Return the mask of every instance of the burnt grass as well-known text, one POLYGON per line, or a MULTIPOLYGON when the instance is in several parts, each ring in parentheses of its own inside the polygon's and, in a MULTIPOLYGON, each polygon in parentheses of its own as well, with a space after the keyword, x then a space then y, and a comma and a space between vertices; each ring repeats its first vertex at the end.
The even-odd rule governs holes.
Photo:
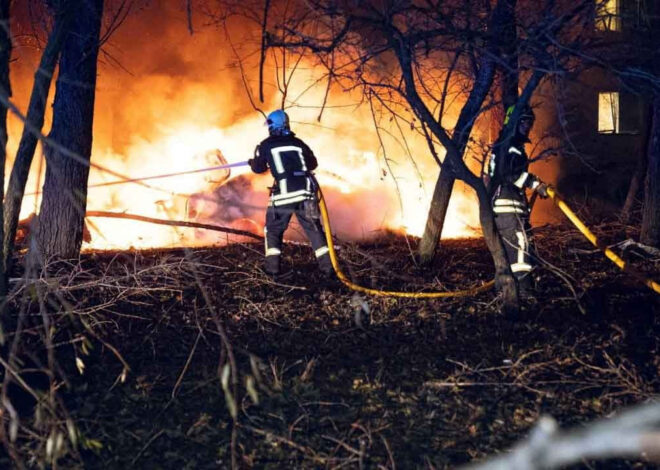
MULTIPOLYGON (((600 256, 576 231, 557 226, 537 230, 537 245, 541 257, 555 268, 542 270, 536 298, 526 300, 519 319, 503 317, 493 291, 465 298, 422 300, 358 296, 340 284, 319 277, 309 246, 286 244, 283 262, 291 271, 285 279, 273 281, 262 272, 262 250, 260 244, 235 244, 219 248, 83 253, 79 265, 50 273, 59 282, 60 296, 48 304, 49 314, 62 319, 56 340, 60 368, 69 383, 60 390, 64 405, 80 430, 80 458, 85 468, 205 469, 230 467, 232 445, 240 468, 451 468, 507 450, 525 436, 543 413, 555 417, 562 428, 578 426, 632 404, 657 398, 660 391, 659 322, 660 297, 600 256), (219 333, 221 327, 227 334, 238 374, 230 376, 227 387, 236 401, 236 422, 232 420, 221 378, 228 357, 219 333), (123 382, 119 379, 123 366, 111 344, 131 368, 123 382), (73 338, 86 336, 92 347, 85 353, 73 338), (98 337, 89 336, 76 319, 83 317, 98 337), (76 371, 74 355, 85 361, 84 374, 76 371), (69 306, 67 311, 61 305, 62 295, 69 306)), ((341 246, 341 264, 357 282, 370 287, 414 291, 452 290, 482 284, 493 276, 492 264, 482 239, 444 240, 434 264, 425 270, 415 265, 411 254, 416 242, 392 235, 367 244, 341 246)), ((613 460, 587 463, 573 468, 656 468, 649 463, 613 460)), ((632 258, 631 262, 657 279, 660 263, 632 258)), ((617 227, 600 226, 598 232, 606 242, 621 239, 617 227)), ((27 308, 38 312, 35 300, 27 308)))

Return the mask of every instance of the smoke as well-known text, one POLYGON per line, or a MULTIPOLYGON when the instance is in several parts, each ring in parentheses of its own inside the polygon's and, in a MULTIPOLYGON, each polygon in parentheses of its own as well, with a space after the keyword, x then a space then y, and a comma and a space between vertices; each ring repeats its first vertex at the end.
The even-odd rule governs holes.
MULTIPOLYGON (((255 31, 248 23, 232 28, 246 34, 228 37, 221 27, 197 25, 192 36, 187 29, 187 19, 180 2, 155 1, 132 13, 102 48, 97 86, 92 161, 133 178, 217 166, 216 148, 230 164, 251 158, 255 147, 267 134, 262 115, 253 109, 244 86, 257 90, 256 57, 247 55, 242 74, 233 47, 244 53, 257 46, 248 42, 255 31)), ((324 102, 326 82, 321 79, 323 73, 304 58, 290 80, 286 104, 294 132, 311 146, 319 161, 318 180, 324 189, 334 229, 342 237, 358 240, 373 237, 385 230, 401 230, 418 236, 422 233, 438 169, 418 131, 407 129, 402 130, 385 115, 376 117, 382 133, 377 136, 370 106, 357 106, 362 96, 332 89, 322 120, 318 122, 319 106, 324 102)), ((234 170, 226 183, 227 175, 200 173, 150 181, 149 188, 132 184, 89 189, 88 210, 124 211, 153 217, 190 220, 261 231, 272 177, 252 175, 246 167, 234 170)), ((205 244, 227 241, 224 236, 201 231, 168 228, 115 219, 93 219, 91 248, 112 248, 205 244)), ((476 205, 459 187, 450 206, 444 237, 472 234, 478 219, 476 205)), ((16 51, 18 62, 11 63, 16 102, 25 109, 39 51, 24 48, 16 51)), ((266 111, 280 107, 282 95, 271 63, 266 69, 266 102, 259 105, 266 111)), ((15 151, 21 127, 16 121, 10 122, 10 152, 15 151)), ((90 185, 116 179, 93 169, 90 174, 90 185)), ((40 185, 37 157, 28 183, 30 188, 40 185)), ((23 217, 33 210, 38 201, 31 197, 25 199, 23 217)), ((299 230, 294 227, 286 237, 300 238, 299 230)))

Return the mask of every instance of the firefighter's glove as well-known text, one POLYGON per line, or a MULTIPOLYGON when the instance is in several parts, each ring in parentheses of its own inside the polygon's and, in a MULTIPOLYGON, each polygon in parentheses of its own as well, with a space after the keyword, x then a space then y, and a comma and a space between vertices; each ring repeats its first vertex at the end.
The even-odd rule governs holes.
POLYGON ((540 183, 535 189, 535 190, 539 195, 541 198, 545 199, 549 197, 548 190, 548 185, 544 183, 540 183))

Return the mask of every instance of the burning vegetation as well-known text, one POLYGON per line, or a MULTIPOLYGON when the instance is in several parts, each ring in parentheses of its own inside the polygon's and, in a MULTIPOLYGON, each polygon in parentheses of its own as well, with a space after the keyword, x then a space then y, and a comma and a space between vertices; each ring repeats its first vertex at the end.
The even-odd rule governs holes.
MULTIPOLYGON (((269 178, 252 176, 247 167, 232 169, 231 184, 219 187, 224 171, 183 175, 136 184, 102 186, 124 174, 127 178, 181 172, 216 166, 215 152, 218 148, 229 164, 251 159, 256 144, 268 134, 261 116, 255 114, 242 89, 240 70, 229 66, 236 58, 218 30, 202 30, 186 38, 185 23, 156 20, 145 14, 127 17, 120 34, 112 35, 106 48, 113 60, 99 68, 87 210, 92 211, 125 211, 150 217, 203 222, 246 225, 245 218, 262 225, 269 178), (134 36, 137 32, 152 39, 135 43, 134 36), (211 50, 214 65, 208 64, 211 50)), ((373 130, 374 121, 368 108, 355 106, 356 96, 346 97, 339 91, 333 93, 335 105, 325 110, 322 121, 316 124, 317 106, 325 90, 322 83, 315 85, 323 71, 304 59, 290 86, 290 95, 302 95, 294 115, 296 130, 317 152, 321 165, 317 175, 335 212, 337 233, 354 240, 370 238, 387 229, 421 236, 438 167, 428 154, 424 140, 387 123, 387 116, 375 116, 387 130, 384 155, 382 146, 373 130)), ((214 234, 138 224, 110 219, 94 219, 91 242, 84 245, 85 249, 147 248, 161 246, 200 246, 218 241, 214 234)), ((459 190, 452 208, 445 236, 454 237, 477 233, 478 221, 470 195, 459 190)), ((24 219, 38 207, 45 166, 37 155, 27 185, 28 190, 20 213, 24 219)), ((28 54, 12 68, 15 83, 30 83, 36 55, 28 54)), ((10 146, 19 140, 22 122, 10 116, 10 146)), ((20 106, 28 100, 29 88, 15 87, 15 100, 20 106)), ((161 6, 173 15, 178 14, 176 6, 165 3, 161 6)), ((277 107, 276 100, 263 107, 277 107)))

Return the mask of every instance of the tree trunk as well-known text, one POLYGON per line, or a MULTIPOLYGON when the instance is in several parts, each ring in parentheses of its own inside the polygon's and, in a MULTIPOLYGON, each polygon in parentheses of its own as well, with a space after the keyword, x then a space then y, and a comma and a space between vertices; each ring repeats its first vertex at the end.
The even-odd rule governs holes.
POLYGON ((5 206, 4 221, 3 263, 10 270, 13 249, 22 201, 29 172, 39 137, 38 133, 41 132, 44 122, 46 105, 53 75, 65 36, 69 19, 71 15, 67 12, 55 14, 55 24, 42 55, 35 77, 23 131, 10 177, 5 206))
POLYGON ((520 307, 517 284, 510 269, 510 265, 503 243, 496 226, 495 220, 490 198, 483 182, 479 180, 476 180, 473 187, 476 191, 479 202, 479 213, 482 230, 485 241, 493 259, 495 268, 495 282, 496 290, 502 294, 503 310, 504 314, 510 317, 517 317, 520 307))
POLYGON ((660 94, 656 94, 653 99, 651 128, 649 136, 647 156, 648 154, 648 161, 645 185, 645 194, 641 234, 641 242, 648 245, 660 248, 660 94))
POLYGON ((646 119, 647 123, 643 128, 642 138, 644 143, 642 152, 637 161, 636 167, 632 177, 631 182, 621 212, 620 219, 623 224, 627 224, 629 222, 633 206, 640 189, 644 183, 647 165, 650 139, 651 128, 653 124, 652 113, 652 109, 650 109, 651 113, 646 119))
POLYGON ((621 211, 620 219, 623 224, 627 224, 629 222, 633 206, 639 192, 639 190, 645 177, 646 169, 647 155, 642 154, 637 163, 635 171, 631 179, 631 181, 626 198, 621 211))
MULTIPOLYGON (((12 95, 9 74, 9 65, 12 46, 10 34, 10 24, 9 20, 10 14, 10 0, 0 0, 0 91, 7 99, 12 95)), ((0 104, 0 188, 4 189, 6 154, 6 146, 8 138, 7 131, 7 106, 0 104)), ((0 297, 4 298, 7 291, 7 267, 3 259, 0 259, 0 297)), ((4 209, 3 193, 0 193, 0 220, 2 220, 4 209)), ((0 244, 4 238, 2 224, 0 224, 0 244)))
POLYGON ((76 0, 70 5, 76 13, 62 48, 54 105, 53 124, 49 137, 54 142, 46 146, 45 151, 47 167, 37 230, 38 253, 44 260, 51 257, 68 258, 77 257, 82 243, 84 218, 86 207, 87 184, 92 143, 92 135, 98 52, 103 0, 76 0))
MULTIPOLYGON (((519 302, 517 285, 511 272, 503 244, 495 225, 494 216, 488 195, 482 179, 474 175, 462 160, 473 125, 479 113, 481 106, 493 83, 495 71, 494 55, 497 51, 497 45, 490 50, 490 54, 482 60, 481 66, 468 100, 461 110, 457 124, 451 139, 445 130, 434 117, 417 92, 412 65, 412 55, 404 43, 400 43, 401 47, 396 49, 405 87, 406 99, 420 120, 424 122, 445 147, 447 152, 444 160, 452 166, 451 185, 455 177, 464 181, 476 191, 479 200, 480 216, 484 236, 496 268, 496 286, 503 295, 503 309, 506 314, 516 314, 519 310, 519 302)), ((505 7, 509 0, 499 0, 492 16, 490 30, 495 38, 499 37, 498 30, 506 19, 502 16, 513 13, 505 7)), ((527 87, 536 86, 528 83, 527 87)), ((432 246, 429 242, 424 246, 432 246)))
POLYGON ((517 52, 518 42, 516 26, 514 19, 515 15, 516 0, 504 0, 505 21, 501 28, 500 45, 503 65, 500 66, 501 77, 501 82, 500 86, 502 97, 502 105, 504 113, 511 106, 516 104, 518 98, 519 74, 518 54, 517 52))
MULTIPOLYGON (((506 33, 513 27, 515 32, 515 0, 499 0, 493 12, 489 27, 492 42, 489 48, 489 54, 484 55, 470 95, 458 118, 452 138, 462 160, 475 121, 479 114, 482 103, 490 91, 495 73, 495 58, 499 53, 499 48, 505 44, 502 38, 508 37, 506 33)), ((456 175, 447 168, 441 171, 435 186, 424 233, 418 248, 418 255, 421 264, 427 264, 432 261, 439 243, 456 175)))
POLYGON ((426 265, 432 261, 436 251, 441 235, 455 179, 453 174, 448 167, 448 161, 445 160, 439 176, 436 182, 426 223, 424 232, 419 245, 418 250, 419 260, 421 264, 426 265))

